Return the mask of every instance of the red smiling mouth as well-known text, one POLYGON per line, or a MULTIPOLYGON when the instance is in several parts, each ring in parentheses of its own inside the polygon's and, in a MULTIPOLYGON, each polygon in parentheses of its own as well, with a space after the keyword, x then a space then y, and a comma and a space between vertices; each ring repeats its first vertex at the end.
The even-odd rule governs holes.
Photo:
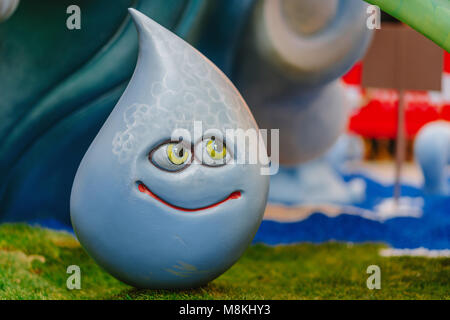
POLYGON ((146 185, 141 182, 138 182, 138 190, 161 202, 171 208, 182 211, 188 212, 192 212, 204 210, 212 208, 217 206, 229 200, 234 199, 238 199, 242 196, 240 191, 236 191, 232 193, 226 198, 216 203, 204 207, 191 209, 192 208, 185 208, 173 205, 160 198, 152 192, 150 191, 146 185))

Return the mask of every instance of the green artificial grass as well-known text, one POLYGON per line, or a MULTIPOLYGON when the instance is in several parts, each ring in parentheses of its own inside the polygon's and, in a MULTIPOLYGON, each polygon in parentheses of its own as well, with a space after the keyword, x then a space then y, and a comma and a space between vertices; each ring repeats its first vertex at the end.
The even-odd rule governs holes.
POLYGON ((2 224, 0 228, 0 299, 450 299, 450 259, 446 258, 434 259, 406 257, 387 258, 379 256, 378 252, 384 246, 379 244, 365 244, 351 245, 343 243, 305 244, 272 247, 263 245, 251 246, 237 264, 220 277, 204 287, 188 290, 139 290, 121 283, 97 266, 70 234, 20 224, 2 224), (369 265, 378 265, 381 269, 381 290, 369 290, 366 286, 366 270, 369 265), (81 269, 81 290, 67 290, 66 285, 67 275, 66 270, 69 265, 78 265, 81 269))

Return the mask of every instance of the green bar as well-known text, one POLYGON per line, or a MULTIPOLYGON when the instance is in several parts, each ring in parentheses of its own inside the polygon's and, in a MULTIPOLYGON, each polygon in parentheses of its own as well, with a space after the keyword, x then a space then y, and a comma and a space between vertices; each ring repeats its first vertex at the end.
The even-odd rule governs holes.
POLYGON ((401 21, 407 24, 430 39, 448 52, 450 51, 450 0, 364 0, 368 3, 379 6, 382 10, 401 21))

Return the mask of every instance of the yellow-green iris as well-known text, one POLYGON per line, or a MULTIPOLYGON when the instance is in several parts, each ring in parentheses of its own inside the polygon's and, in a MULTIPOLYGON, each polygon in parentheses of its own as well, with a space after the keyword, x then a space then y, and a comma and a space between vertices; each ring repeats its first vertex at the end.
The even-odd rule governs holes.
POLYGON ((222 145, 222 149, 220 150, 218 150, 218 146, 215 140, 208 140, 206 148, 208 153, 211 158, 215 160, 221 160, 225 158, 226 156, 226 146, 224 145, 222 145))
POLYGON ((182 145, 176 144, 169 144, 167 147, 167 155, 169 159, 172 163, 176 165, 180 165, 184 163, 188 159, 189 153, 190 152, 181 146, 182 145))

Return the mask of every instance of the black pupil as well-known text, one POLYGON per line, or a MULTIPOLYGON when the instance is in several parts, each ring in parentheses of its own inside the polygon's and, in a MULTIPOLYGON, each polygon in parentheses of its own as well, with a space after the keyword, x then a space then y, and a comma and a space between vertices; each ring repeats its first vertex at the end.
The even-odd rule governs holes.
POLYGON ((185 149, 181 148, 178 153, 178 155, 181 159, 182 158, 184 154, 184 150, 185 149))

